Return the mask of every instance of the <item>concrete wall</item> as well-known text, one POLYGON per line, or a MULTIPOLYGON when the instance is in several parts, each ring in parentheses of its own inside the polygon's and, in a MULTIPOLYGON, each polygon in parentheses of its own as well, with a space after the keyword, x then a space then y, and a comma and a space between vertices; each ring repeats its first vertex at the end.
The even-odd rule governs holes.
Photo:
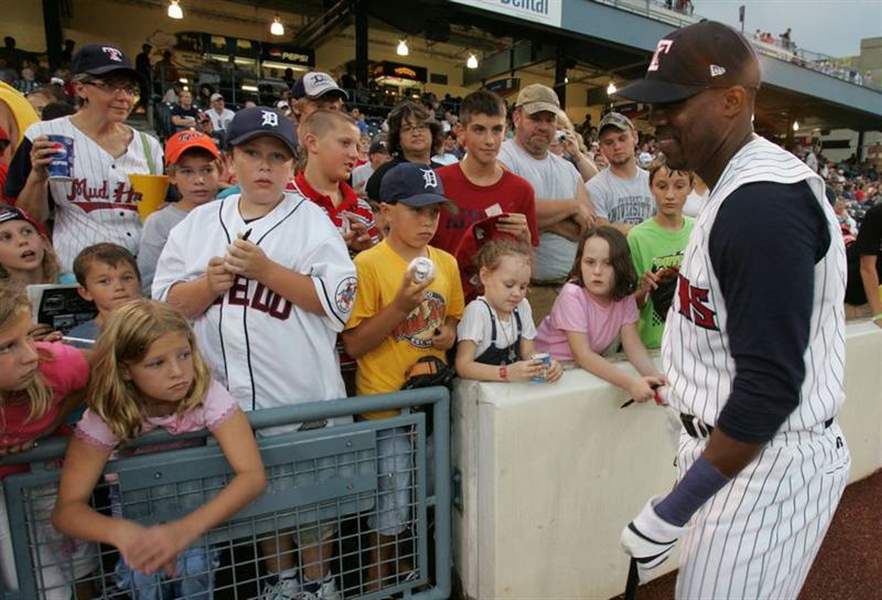
MULTIPOLYGON (((459 383, 453 402, 453 465, 463 473, 463 510, 454 510, 454 559, 468 596, 474 598, 610 598, 624 590, 628 563, 619 545, 619 532, 651 496, 668 490, 675 481, 673 440, 666 411, 651 404, 618 408, 626 399, 622 392, 581 370, 572 370, 557 384, 489 384, 466 381, 459 383)), ((869 323, 849 324, 847 334, 847 400, 840 419, 853 455, 852 481, 868 476, 882 464, 882 331, 869 323)), ((667 563, 667 571, 676 567, 676 557, 667 563)))

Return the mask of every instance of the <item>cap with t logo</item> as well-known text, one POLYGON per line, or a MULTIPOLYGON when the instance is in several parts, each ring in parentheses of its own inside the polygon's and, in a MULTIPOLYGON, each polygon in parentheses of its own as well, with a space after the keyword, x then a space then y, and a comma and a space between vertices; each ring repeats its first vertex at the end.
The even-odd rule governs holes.
POLYGON ((283 142, 291 151, 293 155, 297 156, 297 143, 293 123, 276 109, 262 106, 240 109, 235 115, 227 129, 227 146, 232 147, 242 144, 256 137, 263 135, 273 136, 283 142))
POLYGON ((651 104, 678 102, 711 88, 724 88, 739 85, 757 90, 761 83, 761 72, 759 62, 752 45, 740 34, 730 27, 718 22, 705 20, 674 31, 659 41, 643 79, 634 82, 619 91, 617 95, 628 99, 651 104))
POLYGON ((133 80, 141 81, 142 77, 133 67, 129 58, 119 47, 106 43, 100 44, 87 44, 81 47, 72 57, 70 71, 72 76, 86 74, 94 76, 100 76, 115 73, 129 75, 133 80))

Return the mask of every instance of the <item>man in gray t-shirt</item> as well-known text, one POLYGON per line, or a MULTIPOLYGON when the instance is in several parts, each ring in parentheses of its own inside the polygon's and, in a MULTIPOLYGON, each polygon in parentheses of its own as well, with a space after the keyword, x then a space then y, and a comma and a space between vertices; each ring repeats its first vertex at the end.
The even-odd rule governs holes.
POLYGON ((655 214, 656 206, 650 189, 648 172, 638 167, 635 156, 638 136, 630 120, 620 113, 610 112, 601 119, 599 132, 600 150, 610 165, 585 184, 588 195, 595 208, 598 222, 612 225, 627 235, 628 230, 655 214))
POLYGON ((548 148, 556 131, 556 118, 561 112, 558 97, 552 89, 540 84, 533 84, 522 89, 518 96, 512 115, 515 127, 515 136, 502 144, 498 159, 506 168, 530 182, 534 189, 537 221, 540 231, 540 242, 536 251, 533 272, 533 283, 529 298, 536 321, 540 321, 550 310, 557 292, 572 268, 580 234, 593 224, 593 211, 579 173, 570 162, 549 152, 548 148))

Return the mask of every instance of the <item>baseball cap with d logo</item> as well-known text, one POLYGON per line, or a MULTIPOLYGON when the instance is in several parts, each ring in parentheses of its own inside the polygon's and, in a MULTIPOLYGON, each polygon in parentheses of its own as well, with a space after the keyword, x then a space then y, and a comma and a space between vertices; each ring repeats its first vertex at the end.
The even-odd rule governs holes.
POLYGON ((276 109, 262 106, 241 109, 236 113, 227 130, 227 146, 232 147, 242 144, 256 137, 263 135, 273 136, 283 142, 291 151, 293 156, 297 156, 297 143, 293 123, 276 109))
POLYGON ((397 165, 385 173, 382 179, 380 189, 380 200, 385 203, 392 204, 400 203, 415 208, 436 204, 448 203, 448 199, 444 195, 444 190, 441 180, 431 167, 415 163, 406 162, 397 165))
POLYGON ((676 30, 659 41, 643 79, 634 82, 619 91, 617 95, 628 99, 651 104, 661 104, 682 101, 709 88, 726 88, 740 84, 747 88, 758 89, 761 83, 760 65, 752 45, 738 32, 722 23, 706 20, 676 30))

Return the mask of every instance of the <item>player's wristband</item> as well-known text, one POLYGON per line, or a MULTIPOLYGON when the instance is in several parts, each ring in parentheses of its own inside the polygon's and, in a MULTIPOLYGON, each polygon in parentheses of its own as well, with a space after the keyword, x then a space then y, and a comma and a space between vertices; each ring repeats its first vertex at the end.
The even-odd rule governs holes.
POLYGON ((654 506, 655 512, 663 519, 669 523, 678 526, 683 526, 690 520, 692 516, 706 501, 720 490, 730 480, 724 475, 709 461, 702 455, 695 462, 675 488, 662 500, 654 506))
POLYGON ((501 366, 500 366, 498 371, 500 379, 503 381, 507 381, 508 379, 508 375, 507 366, 503 365, 501 366))

